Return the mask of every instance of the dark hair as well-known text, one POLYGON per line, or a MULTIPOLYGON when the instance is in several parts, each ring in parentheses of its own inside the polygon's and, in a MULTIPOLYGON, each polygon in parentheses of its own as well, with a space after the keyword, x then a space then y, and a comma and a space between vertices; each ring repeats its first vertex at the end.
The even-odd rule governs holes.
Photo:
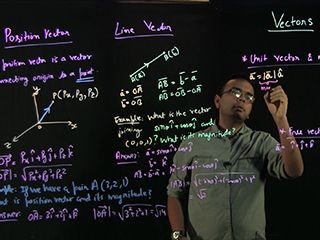
POLYGON ((233 74, 228 76, 228 77, 223 78, 218 84, 218 86, 216 94, 220 96, 224 90, 225 86, 227 83, 229 81, 233 79, 239 79, 247 81, 251 84, 249 79, 245 74, 241 73, 236 73, 238 74, 233 74))

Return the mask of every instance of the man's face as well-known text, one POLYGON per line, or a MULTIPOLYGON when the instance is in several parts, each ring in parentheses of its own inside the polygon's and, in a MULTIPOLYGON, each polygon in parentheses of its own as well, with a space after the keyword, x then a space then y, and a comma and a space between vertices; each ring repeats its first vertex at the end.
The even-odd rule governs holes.
POLYGON ((232 118, 237 121, 241 121, 243 122, 248 118, 251 111, 253 102, 250 101, 250 96, 254 96, 254 90, 251 84, 247 80, 241 79, 232 79, 227 82, 223 90, 223 92, 220 96, 216 95, 215 100, 215 104, 219 111, 220 118, 232 118))

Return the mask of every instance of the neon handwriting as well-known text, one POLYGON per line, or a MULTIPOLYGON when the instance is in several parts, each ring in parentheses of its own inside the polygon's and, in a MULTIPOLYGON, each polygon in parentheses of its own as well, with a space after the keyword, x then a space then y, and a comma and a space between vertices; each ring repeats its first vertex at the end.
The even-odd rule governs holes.
MULTIPOLYGON (((119 179, 104 179, 100 180, 94 179, 88 184, 78 184, 73 181, 70 186, 64 185, 50 185, 47 183, 42 183, 40 187, 35 187, 27 185, 20 185, 20 192, 24 197, 28 197, 31 195, 49 193, 55 193, 68 194, 66 196, 70 197, 70 196, 74 197, 83 192, 87 193, 91 191, 101 191, 101 193, 124 188, 128 187, 129 183, 129 179, 126 177, 119 179)), ((2 188, 2 192, 6 195, 9 193, 14 193, 18 190, 10 186, 12 185, 8 185, 2 188)))
POLYGON ((236 128, 231 128, 233 129, 226 129, 223 131, 219 130, 215 132, 199 132, 193 135, 192 137, 195 136, 199 138, 201 138, 202 137, 207 139, 207 141, 209 141, 213 138, 223 138, 234 135, 235 129, 236 128))
POLYGON ((189 111, 191 114, 195 114, 200 115, 206 113, 208 113, 211 109, 211 107, 206 107, 200 106, 199 108, 189 109, 189 111))
POLYGON ((64 208, 60 210, 56 210, 54 207, 51 208, 47 210, 42 213, 35 209, 30 212, 27 216, 27 220, 31 222, 35 222, 38 221, 43 220, 47 221, 55 219, 56 220, 60 220, 63 222, 67 221, 68 220, 75 220, 78 216, 79 211, 76 207, 71 210, 66 209, 68 208, 64 208))
POLYGON ((72 166, 72 164, 55 164, 53 165, 38 165, 28 166, 23 168, 23 173, 21 176, 23 181, 28 182, 47 182, 53 180, 62 180, 64 176, 66 176, 68 172, 67 168, 72 166))
POLYGON ((196 187, 198 187, 202 185, 207 185, 226 184, 234 184, 249 183, 253 183, 253 182, 256 178, 255 174, 252 172, 216 172, 212 173, 204 173, 196 174, 193 183, 196 187), (206 177, 209 175, 211 177, 206 177))
POLYGON ((84 54, 80 52, 81 53, 74 54, 70 54, 63 56, 50 56, 46 58, 40 56, 34 57, 36 58, 19 59, 13 58, 15 59, 6 59, 2 58, 1 61, 1 70, 4 72, 10 70, 11 68, 15 68, 27 66, 37 66, 41 64, 48 64, 50 63, 55 64, 63 62, 67 62, 69 61, 73 62, 88 61, 92 59, 92 55, 86 53, 84 54))
POLYGON ((152 198, 152 189, 140 187, 138 188, 131 188, 129 182, 129 177, 124 177, 117 179, 94 179, 86 183, 73 181, 67 185, 55 182, 55 184, 48 183, 42 183, 36 186, 27 184, 14 187, 9 184, 1 186, 0 191, 0 206, 15 206, 20 209, 24 206, 24 211, 19 211, 12 209, 10 211, 4 210, 0 212, 0 222, 18 221, 25 220, 32 222, 49 221, 53 220, 62 222, 75 220, 82 216, 82 210, 74 207, 73 208, 65 207, 64 204, 75 204, 80 203, 84 204, 93 203, 99 203, 98 207, 93 207, 93 213, 92 218, 95 220, 107 217, 116 217, 123 221, 131 218, 154 217, 166 217, 165 205, 153 205, 143 202, 152 198), (133 200, 138 200, 138 203, 132 203, 133 200), (57 206, 51 207, 52 203, 57 206), (115 207, 116 203, 118 206, 117 210, 115 207))
POLYGON ((262 91, 267 91, 271 89, 272 85, 274 85, 278 83, 280 79, 284 77, 283 70, 282 68, 278 68, 278 69, 271 70, 267 70, 262 72, 256 72, 258 71, 252 72, 251 71, 249 78, 251 81, 258 80, 260 80, 258 82, 262 91))
POLYGON ((125 117, 115 116, 114 119, 115 124, 120 125, 134 125, 139 124, 144 121, 144 118, 142 116, 135 114, 131 115, 127 116, 129 117, 125 117))
POLYGON ((320 55, 318 54, 314 54, 310 52, 308 52, 304 55, 293 54, 289 52, 290 53, 282 54, 274 54, 271 56, 266 55, 268 54, 255 54, 257 53, 249 54, 244 54, 240 57, 242 62, 248 64, 252 64, 247 66, 248 69, 261 68, 277 67, 304 66, 315 66, 320 65, 319 61, 320 59, 320 55))
POLYGON ((15 192, 15 188, 13 187, 9 184, 5 185, 4 185, 0 187, 0 193, 3 193, 5 196, 11 193, 11 194, 15 192))
MULTIPOLYGON (((74 78, 76 83, 81 83, 94 82, 95 69, 90 66, 85 68, 83 67, 79 67, 75 70, 64 71, 66 70, 55 71, 55 73, 40 73, 29 76, 26 76, 14 74, 0 79, 0 84, 17 84, 22 83, 23 86, 27 87, 30 82, 40 82, 45 83, 50 80, 74 78)), ((89 61, 93 58, 91 54, 83 53, 72 53, 67 55, 61 56, 49 56, 45 58, 41 56, 23 59, 6 59, 2 58, 0 62, 1 67, 0 71, 9 73, 14 68, 36 67, 40 65, 58 64, 62 63, 73 62, 78 62, 89 61)))
POLYGON ((9 49, 10 48, 26 47, 37 46, 54 45, 71 44, 72 42, 71 40, 67 41, 45 42, 40 42, 38 41, 56 40, 70 38, 71 36, 70 32, 67 30, 63 30, 58 28, 52 29, 44 28, 42 33, 34 33, 26 31, 26 30, 22 32, 18 33, 13 32, 12 28, 8 27, 7 27, 3 29, 4 33, 4 43, 7 45, 3 48, 9 49))
POLYGON ((180 84, 178 85, 183 86, 189 78, 191 81, 195 81, 197 80, 197 76, 196 75, 198 71, 196 70, 192 70, 190 76, 186 75, 185 76, 186 72, 184 71, 179 72, 179 80, 177 84, 175 81, 171 81, 169 82, 167 81, 167 77, 165 77, 158 79, 158 89, 162 89, 168 87, 171 83, 171 85, 180 84))
POLYGON ((5 222, 18 221, 19 217, 21 216, 21 212, 19 211, 12 211, 8 212, 4 211, 2 212, 0 212, 0 222, 5 222))
MULTIPOLYGON (((13 179, 17 177, 17 173, 16 175, 11 168, 15 166, 16 166, 16 161, 12 159, 12 155, 11 154, 8 154, 4 155, 0 155, 0 167, 1 165, 0 172, 0 182, 3 181, 3 182, 12 180, 13 179)), ((10 185, 6 185, 10 188, 9 189, 11 188, 10 185)), ((3 192, 3 189, 0 189, 0 194, 2 190, 3 192)), ((5 196, 7 194, 6 190, 5 192, 5 196)))
POLYGON ((13 173, 12 169, 6 168, 1 168, 0 171, 0 181, 9 181, 17 177, 17 174, 13 173))
POLYGON ((143 20, 142 23, 143 29, 142 29, 136 30, 137 28, 131 26, 127 26, 119 25, 121 24, 117 21, 115 25, 114 38, 117 40, 132 38, 136 38, 155 37, 170 37, 174 36, 173 31, 171 26, 166 24, 163 21, 159 24, 155 24, 154 22, 150 21, 143 20), (143 33, 138 33, 139 30, 143 33))
MULTIPOLYGON (((156 148, 147 148, 145 152, 141 155, 151 158, 152 157, 157 157, 165 155, 171 154, 177 151, 181 151, 185 152, 188 151, 190 152, 192 148, 192 142, 191 142, 187 145, 189 146, 181 147, 175 147, 172 143, 168 146, 163 146, 165 147, 154 149, 156 148)), ((130 164, 137 163, 138 161, 141 157, 140 152, 131 152, 125 153, 122 151, 117 151, 115 154, 116 163, 119 165, 124 164, 130 164)))
POLYGON ((137 160, 139 157, 139 152, 135 153, 122 153, 119 151, 118 150, 115 154, 115 158, 117 161, 117 163, 118 165, 123 164, 128 164, 137 163, 137 162, 136 158, 137 160))
POLYGON ((40 117, 38 108, 37 97, 41 89, 38 87, 34 86, 33 89, 34 91, 32 95, 35 109, 36 110, 36 114, 37 122, 19 134, 13 137, 12 141, 4 143, 4 146, 9 149, 11 148, 12 144, 20 140, 20 138, 34 128, 42 129, 43 124, 44 125, 59 124, 65 124, 69 126, 70 126, 71 130, 77 128, 77 124, 72 123, 72 122, 67 120, 65 121, 43 121, 43 120, 46 116, 47 115, 51 113, 51 109, 53 105, 55 102, 52 100, 49 105, 45 108, 43 109, 43 113, 40 117))
POLYGON ((171 119, 169 120, 167 125, 163 124, 159 124, 154 126, 154 132, 163 131, 167 131, 173 129, 183 129, 187 128, 196 129, 196 126, 197 118, 193 117, 191 120, 191 122, 181 123, 175 123, 174 120, 171 119))
POLYGON ((145 146, 149 146, 153 144, 153 140, 152 137, 146 137, 145 139, 135 140, 126 140, 124 145, 128 148, 134 147, 145 146))
POLYGON ((139 96, 134 96, 132 100, 124 99, 121 100, 121 106, 122 108, 126 108, 128 105, 131 106, 139 106, 139 107, 143 105, 142 95, 137 95, 139 96))
POLYGON ((10 154, 6 154, 4 155, 0 155, 0 164, 1 168, 3 167, 7 167, 5 168, 16 165, 16 161, 13 161, 12 159, 12 155, 10 154))
POLYGON ((166 206, 164 205, 156 204, 156 205, 141 203, 138 203, 134 204, 127 204, 122 207, 120 211, 119 210, 115 210, 109 205, 101 205, 96 207, 92 209, 93 211, 93 219, 96 220, 114 217, 116 217, 123 221, 131 218, 152 217, 158 218, 161 217, 166 217, 166 206))
POLYGON ((78 72, 74 71, 69 71, 71 72, 67 73, 63 70, 56 76, 50 73, 41 74, 37 74, 30 77, 26 76, 23 76, 15 75, 11 77, 8 77, 0 79, 0 84, 17 84, 21 82, 25 88, 28 86, 30 81, 37 82, 41 82, 45 83, 49 80, 60 79, 58 80, 63 79, 71 77, 76 77, 76 83, 79 83, 94 82, 94 76, 92 75, 94 70, 92 68, 82 71, 82 69, 78 67, 78 72))
POLYGON ((150 198, 152 194, 152 189, 144 189, 140 187, 139 189, 135 190, 131 189, 125 192, 118 194, 107 193, 106 198, 107 196, 108 201, 112 201, 117 200, 117 203, 122 206, 123 200, 127 199, 144 198, 150 198))
POLYGON ((290 62, 292 63, 301 61, 301 57, 297 56, 299 55, 294 55, 290 53, 288 53, 285 55, 275 54, 270 57, 267 56, 267 54, 264 54, 259 56, 255 54, 250 54, 248 58, 247 54, 242 56, 242 61, 252 63, 250 64, 262 63, 273 60, 278 63, 278 62, 281 63, 286 62, 284 63, 290 62))
POLYGON ((118 132, 118 137, 120 138, 124 135, 122 134, 133 133, 135 137, 135 138, 139 138, 141 136, 141 132, 144 130, 142 128, 128 127, 122 127, 124 128, 119 127, 118 132))
POLYGON ((122 214, 118 216, 123 220, 130 218, 134 218, 143 217, 153 216, 157 218, 162 216, 163 217, 167 216, 166 215, 166 206, 164 205, 159 205, 159 204, 154 206, 150 204, 145 204, 138 203, 134 204, 127 204, 122 207, 122 214))
POLYGON ((164 51, 160 54, 148 62, 143 64, 143 66, 136 70, 136 71, 129 75, 129 77, 131 80, 131 82, 135 82, 139 81, 146 76, 145 72, 143 71, 145 68, 149 68, 150 64, 154 63, 156 61, 162 57, 163 57, 165 61, 166 61, 179 55, 179 50, 176 46, 169 50, 165 51, 164 51))
POLYGON ((16 67, 25 66, 28 64, 24 61, 18 60, 16 59, 10 60, 6 62, 6 60, 2 58, 1 60, 1 64, 2 64, 1 70, 4 72, 8 69, 6 68, 11 68, 16 67))
POLYGON ((306 129, 306 130, 290 127, 288 128, 290 129, 282 129, 284 128, 279 129, 280 134, 286 134, 286 133, 292 136, 295 136, 295 138, 308 138, 307 134, 308 135, 313 136, 320 136, 320 127, 306 129))
POLYGON ((121 88, 119 96, 123 98, 120 103, 122 108, 126 108, 128 106, 126 105, 137 106, 141 106, 143 105, 142 96, 143 90, 142 85, 138 84, 140 85, 136 85, 132 90, 128 90, 122 89, 121 88), (132 95, 132 100, 128 100, 127 98, 131 96, 129 95, 132 95))
POLYGON ((296 19, 296 17, 295 16, 291 16, 289 20, 285 18, 285 13, 282 13, 280 17, 278 18, 275 13, 272 10, 271 13, 275 29, 269 29, 268 32, 314 32, 314 29, 310 27, 313 26, 313 19, 310 17, 306 19, 296 19))
MULTIPOLYGON (((170 144, 167 148, 163 148, 155 149, 148 148, 145 153, 145 156, 149 157, 153 156, 157 156, 170 154, 176 152, 177 150, 177 148, 172 144, 170 144)), ((192 143, 191 144, 192 146, 192 143)))
MULTIPOLYGON (((301 140, 297 142, 295 140, 291 140, 290 142, 291 146, 291 149, 298 148, 301 150, 312 149, 315 145, 315 140, 313 139, 309 140, 301 140)), ((285 149, 285 146, 281 145, 282 144, 277 144, 275 148, 276 151, 280 152, 285 149)))
POLYGON ((152 178, 156 177, 165 176, 167 174, 166 172, 161 170, 162 169, 156 168, 158 169, 150 169, 146 171, 140 170, 135 171, 133 175, 133 177, 138 179, 145 178, 152 178))
POLYGON ((51 147, 46 149, 42 149, 38 151, 32 149, 29 151, 24 151, 26 150, 21 151, 19 155, 20 157, 20 163, 28 165, 33 163, 35 162, 44 164, 52 162, 58 160, 68 160, 73 158, 74 154, 73 149, 73 145, 70 145, 66 147, 61 147, 57 149, 51 147))
MULTIPOLYGON (((295 129, 292 127, 288 128, 290 129, 279 129, 279 133, 282 134, 286 134, 288 135, 287 139, 290 140, 291 148, 291 149, 295 148, 299 148, 301 150, 305 150, 314 148, 316 145, 317 139, 320 139, 320 127, 307 129, 306 130, 300 129, 295 129)), ((282 144, 277 144, 275 148, 275 150, 280 152, 281 151, 285 149, 285 146, 281 145, 282 144)))
POLYGON ((194 82, 198 80, 198 79, 196 75, 198 71, 196 70, 192 70, 189 76, 185 71, 183 71, 179 72, 179 80, 177 81, 172 80, 170 81, 169 82, 168 77, 163 77, 158 79, 158 89, 162 91, 160 93, 158 96, 158 101, 168 100, 170 96, 171 97, 184 97, 188 94, 190 93, 194 94, 201 93, 202 89, 202 84, 197 84, 194 82), (174 87, 176 88, 170 91, 170 87, 174 87))
POLYGON ((196 94, 200 94, 202 90, 202 84, 199 84, 194 87, 189 89, 184 89, 183 87, 179 87, 175 90, 173 91, 167 92, 167 90, 162 90, 158 97, 159 101, 168 100, 170 96, 171 97, 184 97, 189 93, 196 94))
POLYGON ((175 179, 177 180, 170 181, 170 187, 173 188, 182 188, 190 186, 191 182, 190 184, 190 181, 181 180, 179 179, 175 179))
POLYGON ((209 127, 214 125, 214 121, 212 117, 205 121, 199 119, 200 115, 209 113, 212 107, 201 106, 185 110, 181 109, 162 111, 154 111, 150 113, 142 114, 131 114, 127 116, 115 116, 114 121, 118 128, 118 138, 122 139, 121 144, 126 147, 126 150, 115 150, 114 155, 115 165, 126 165, 147 164, 146 168, 136 169, 133 173, 133 178, 139 179, 150 178, 157 178, 167 176, 170 171, 168 164, 168 159, 171 159, 171 155, 176 152, 188 152, 192 151, 193 144, 191 139, 197 137, 209 140, 215 137, 223 137, 232 134, 232 129, 222 132, 218 132, 203 134, 193 132, 199 127, 209 127), (153 131, 152 135, 145 136, 143 126, 148 125, 153 131), (185 139, 186 140, 190 139, 189 143, 184 146, 178 146, 178 142, 185 139), (140 159, 147 159, 143 164, 140 159), (174 129, 175 133, 171 133, 174 129))
POLYGON ((158 124, 153 127, 155 132, 171 131, 173 129, 196 129, 200 126, 203 127, 207 127, 212 126, 214 125, 214 121, 211 117, 208 122, 206 122, 200 121, 199 123, 196 117, 193 117, 190 121, 182 123, 178 123, 171 119, 166 123, 162 124, 158 124))
POLYGON ((126 190, 129 184, 129 179, 126 177, 118 180, 106 179, 98 180, 94 179, 91 183, 87 184, 79 184, 73 181, 72 182, 71 186, 61 185, 49 185, 44 183, 39 187, 34 187, 27 185, 20 185, 20 192, 23 196, 24 200, 21 204, 23 203, 26 207, 42 205, 54 204, 74 203, 81 202, 86 203, 90 202, 111 201, 117 200, 119 202, 125 199, 134 198, 143 198, 151 196, 152 190, 150 189, 145 190, 141 188, 137 191, 132 189, 126 190), (122 194, 112 194, 111 190, 123 190, 122 194), (51 193, 56 193, 54 195, 51 193))
POLYGON ((150 120, 161 119, 165 119, 166 115, 166 113, 164 112, 158 113, 154 112, 151 114, 147 114, 147 118, 150 122, 150 120))
POLYGON ((218 161, 220 161, 216 158, 209 162, 201 163, 196 160, 194 161, 189 165, 184 165, 178 166, 174 164, 170 167, 170 174, 176 171, 188 171, 196 169, 211 169, 216 170, 218 167, 218 161))
POLYGON ((22 82, 22 83, 25 87, 28 86, 29 79, 27 78, 29 77, 23 76, 15 75, 12 77, 8 77, 0 79, 0 84, 13 84, 22 82))
POLYGON ((53 101, 58 100, 68 100, 66 99, 73 100, 77 100, 80 102, 87 100, 91 100, 96 99, 99 97, 99 91, 97 87, 92 87, 94 88, 89 87, 88 89, 82 90, 78 89, 78 88, 73 90, 73 92, 69 91, 65 89, 60 89, 56 91, 52 92, 52 97, 53 101))
MULTIPOLYGON (((201 174, 197 174, 193 182, 196 187, 199 187, 203 185, 209 185, 226 184, 230 185, 231 184, 246 184, 244 183, 252 184, 256 178, 255 174, 250 172, 219 172, 221 173, 201 174), (214 175, 211 177, 205 177, 205 175, 214 175), (201 178, 198 176, 201 175, 201 178), (236 177, 233 176, 235 175, 236 177)), ((207 189, 205 188, 200 188, 197 193, 197 197, 201 200, 205 199, 207 196, 207 189)))

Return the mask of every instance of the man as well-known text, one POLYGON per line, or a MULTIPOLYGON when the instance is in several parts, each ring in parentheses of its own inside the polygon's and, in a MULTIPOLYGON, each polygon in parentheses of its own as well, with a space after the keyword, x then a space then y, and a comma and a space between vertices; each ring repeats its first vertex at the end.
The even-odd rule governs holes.
POLYGON ((254 90, 250 82, 243 77, 233 77, 228 80, 214 99, 214 103, 219 113, 218 121, 211 127, 195 134, 193 138, 184 140, 173 158, 175 169, 170 178, 167 190, 168 195, 167 208, 169 221, 172 229, 172 239, 211 240, 265 240, 265 225, 264 192, 266 173, 279 179, 286 179, 295 178, 303 174, 303 163, 300 151, 295 142, 294 136, 290 135, 288 119, 286 115, 288 103, 287 96, 281 86, 277 86, 264 95, 264 100, 279 132, 280 145, 270 134, 260 131, 253 131, 244 124, 249 117, 254 101, 254 90), (184 207, 184 197, 188 200, 188 211, 184 207), (185 151, 185 146, 189 146, 190 151, 185 151), (208 136, 213 136, 209 140, 208 136))

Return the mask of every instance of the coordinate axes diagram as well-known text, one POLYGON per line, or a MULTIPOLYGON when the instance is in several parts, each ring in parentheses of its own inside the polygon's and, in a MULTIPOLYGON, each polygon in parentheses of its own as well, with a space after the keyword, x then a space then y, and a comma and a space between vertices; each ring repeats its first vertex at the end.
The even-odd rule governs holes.
POLYGON ((37 97, 41 89, 39 87, 35 86, 33 88, 34 92, 32 94, 36 115, 37 122, 29 127, 19 134, 15 136, 14 136, 12 140, 4 143, 4 145, 7 149, 11 148, 13 143, 15 143, 19 141, 21 137, 33 129, 37 127, 39 130, 42 129, 43 125, 62 124, 66 124, 70 126, 71 130, 77 128, 77 124, 73 123, 69 120, 53 121, 43 121, 45 117, 49 114, 50 114, 51 110, 52 107, 55 102, 52 100, 49 105, 49 106, 43 109, 43 112, 41 116, 39 113, 37 101, 37 97))

